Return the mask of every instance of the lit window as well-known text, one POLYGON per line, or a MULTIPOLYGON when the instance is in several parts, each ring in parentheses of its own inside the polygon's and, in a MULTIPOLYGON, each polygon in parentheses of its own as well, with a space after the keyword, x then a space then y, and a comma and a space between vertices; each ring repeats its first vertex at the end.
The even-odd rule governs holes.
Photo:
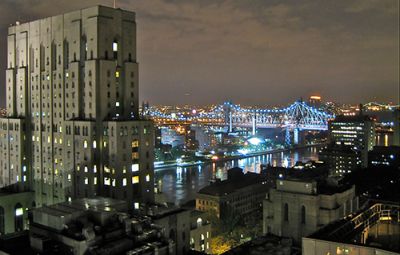
POLYGON ((114 188, 116 184, 116 180, 114 179, 112 179, 112 185, 114 188))
POLYGON ((97 173, 97 167, 98 166, 94 165, 93 172, 96 173, 97 173))
POLYGON ((87 173, 88 171, 88 167, 86 165, 84 168, 84 172, 87 173))
POLYGON ((107 147, 107 142, 105 141, 103 141, 103 147, 107 147))
POLYGON ((123 178, 123 186, 126 186, 127 184, 127 179, 125 178, 123 178))
POLYGON ((94 185, 97 185, 97 177, 94 177, 94 185))
POLYGON ((23 208, 17 208, 15 211, 15 216, 19 216, 23 215, 23 208))
POLYGON ((115 105, 117 106, 115 107, 117 107, 121 106, 120 105, 119 101, 118 103, 117 101, 115 105))
POLYGON ((26 166, 23 166, 23 172, 26 172, 26 166))
POLYGON ((63 142, 62 138, 60 138, 59 141, 60 144, 64 143, 63 142))
POLYGON ((115 73, 115 77, 118 78, 120 77, 120 75, 119 71, 116 71, 115 73))
POLYGON ((69 173, 67 177, 68 181, 71 181, 71 173, 70 175, 69 173))
POLYGON ((84 140, 84 148, 87 148, 88 145, 87 140, 84 140))
POLYGON ((140 203, 136 202, 134 204, 134 209, 139 209, 139 204, 140 203))
POLYGON ((84 181, 87 186, 88 183, 88 178, 86 176, 84 181))
POLYGON ((118 43, 117 42, 113 42, 113 50, 114 52, 118 51, 118 43))
POLYGON ((132 164, 132 172, 134 172, 139 171, 139 164, 132 164))
POLYGON ((110 178, 106 177, 104 179, 104 184, 108 186, 110 185, 110 178))
POLYGON ((26 175, 24 175, 23 178, 23 182, 26 182, 26 175))
POLYGON ((94 139, 93 144, 93 148, 96 148, 97 147, 97 143, 94 139))
POLYGON ((133 176, 132 179, 132 184, 140 183, 139 182, 139 176, 133 176))
POLYGON ((150 180, 150 175, 148 173, 145 178, 146 178, 146 182, 149 182, 150 180))

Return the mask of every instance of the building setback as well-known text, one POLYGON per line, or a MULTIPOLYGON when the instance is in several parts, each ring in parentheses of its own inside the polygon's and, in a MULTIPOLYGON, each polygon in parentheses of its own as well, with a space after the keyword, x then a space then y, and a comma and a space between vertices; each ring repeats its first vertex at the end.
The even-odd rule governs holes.
POLYGON ((139 208, 140 203, 153 202, 154 198, 153 146, 154 142, 152 122, 140 119, 138 108, 138 64, 136 60, 136 32, 135 13, 101 6, 93 7, 9 27, 8 40, 6 83, 7 116, 0 119, 0 187, 7 187, 15 192, 26 191, 34 191, 34 198, 29 208, 63 202, 76 198, 103 196, 126 200, 130 209, 139 208))

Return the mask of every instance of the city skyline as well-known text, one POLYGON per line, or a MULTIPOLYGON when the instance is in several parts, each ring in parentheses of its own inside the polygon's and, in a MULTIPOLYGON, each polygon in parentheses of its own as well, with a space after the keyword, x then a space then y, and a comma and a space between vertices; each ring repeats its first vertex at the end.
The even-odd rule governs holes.
MULTIPOLYGON (((138 61, 140 65, 140 98, 153 104, 195 104, 202 105, 230 100, 243 104, 283 104, 315 93, 327 100, 343 103, 353 103, 373 101, 399 102, 398 23, 398 1, 337 1, 329 3, 304 1, 295 3, 271 1, 254 1, 247 3, 236 1, 170 1, 158 0, 149 2, 117 1, 117 7, 137 12, 138 39, 138 61)), ((112 6, 113 1, 71 1, 67 3, 60 1, 48 1, 35 1, 35 5, 22 1, 1 1, 0 30, 2 48, 0 52, 1 65, 0 106, 5 107, 5 83, 6 37, 8 26, 18 20, 22 23, 97 4, 112 6)))

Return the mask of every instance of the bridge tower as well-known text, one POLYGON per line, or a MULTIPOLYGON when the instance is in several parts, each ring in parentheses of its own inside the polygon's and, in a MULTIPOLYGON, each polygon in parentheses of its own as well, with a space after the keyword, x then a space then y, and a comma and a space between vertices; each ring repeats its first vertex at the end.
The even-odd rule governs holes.
POLYGON ((232 103, 230 102, 224 102, 223 106, 224 116, 224 121, 226 126, 227 124, 228 128, 228 132, 231 133, 233 131, 232 114, 232 106, 231 108, 232 103))
POLYGON ((293 137, 293 142, 295 145, 299 144, 299 128, 296 127, 295 129, 294 127, 293 134, 294 132, 293 137))
POLYGON ((288 146, 292 145, 291 144, 291 140, 290 129, 291 128, 287 127, 285 129, 285 144, 288 146))
POLYGON ((252 136, 255 136, 256 134, 256 111, 254 111, 252 117, 252 136))

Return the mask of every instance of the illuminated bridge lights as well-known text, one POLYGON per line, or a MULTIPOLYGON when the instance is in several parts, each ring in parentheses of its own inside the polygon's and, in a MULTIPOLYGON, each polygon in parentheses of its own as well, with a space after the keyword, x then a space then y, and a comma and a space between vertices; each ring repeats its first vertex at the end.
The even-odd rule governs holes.
POLYGON ((166 120, 197 122, 213 124, 217 123, 220 125, 232 125, 236 127, 252 127, 255 123, 258 128, 273 128, 282 127, 291 129, 310 130, 328 130, 328 120, 334 118, 334 116, 330 114, 321 111, 300 101, 296 101, 295 103, 285 108, 266 109, 246 108, 229 102, 225 102, 221 105, 215 106, 208 111, 199 112, 197 116, 181 114, 170 114, 162 113, 157 110, 149 110, 144 114, 154 119, 158 118, 166 120))

